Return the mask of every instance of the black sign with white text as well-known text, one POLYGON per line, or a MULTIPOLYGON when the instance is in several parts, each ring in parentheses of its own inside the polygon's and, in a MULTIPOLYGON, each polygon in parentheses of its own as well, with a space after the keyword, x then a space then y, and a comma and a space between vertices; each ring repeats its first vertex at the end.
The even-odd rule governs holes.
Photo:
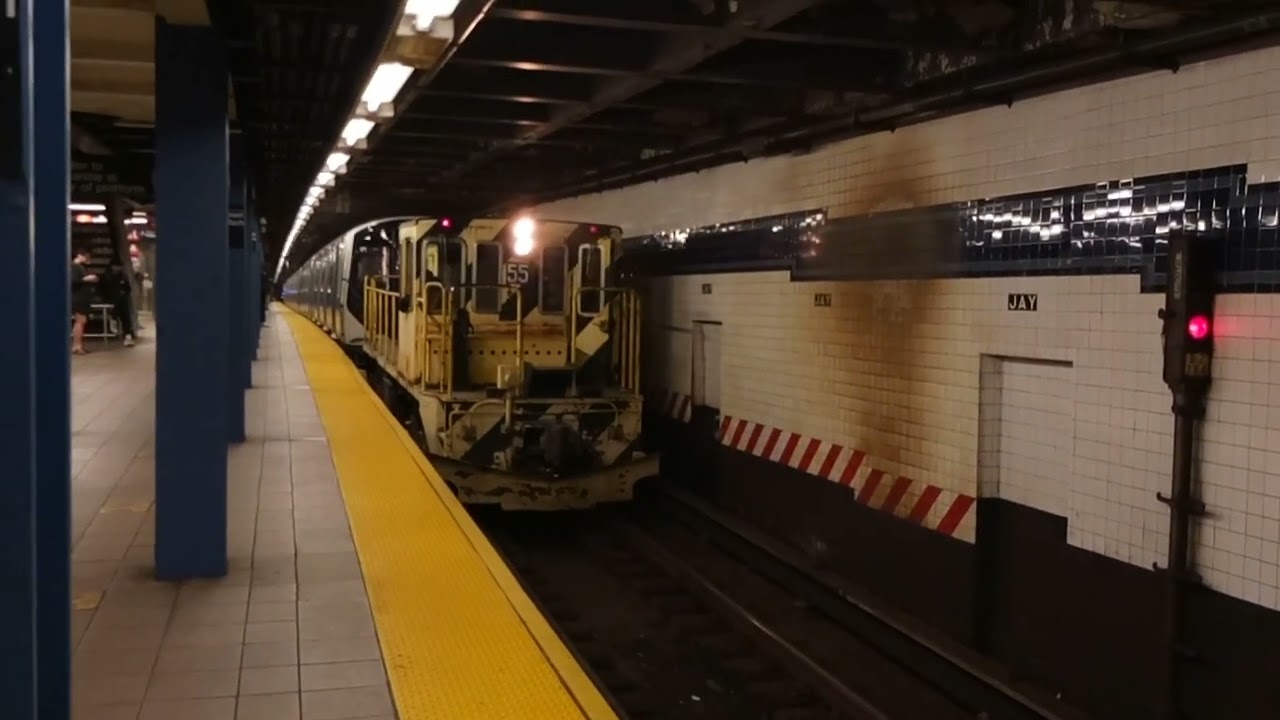
POLYGON ((1025 293, 1008 293, 1007 308, 1010 311, 1020 311, 1035 312, 1038 308, 1038 295, 1025 293))

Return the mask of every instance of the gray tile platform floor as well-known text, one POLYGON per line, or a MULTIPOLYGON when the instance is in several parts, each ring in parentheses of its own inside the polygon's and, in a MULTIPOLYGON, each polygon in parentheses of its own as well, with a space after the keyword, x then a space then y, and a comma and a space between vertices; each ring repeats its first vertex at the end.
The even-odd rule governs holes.
POLYGON ((72 372, 73 572, 73 703, 75 720, 390 720, 395 714, 344 506, 320 420, 292 336, 283 319, 274 315, 265 327, 246 410, 248 441, 229 450, 229 575, 221 580, 170 584, 153 580, 154 414, 154 341, 147 330, 136 348, 113 347, 74 359, 72 372))

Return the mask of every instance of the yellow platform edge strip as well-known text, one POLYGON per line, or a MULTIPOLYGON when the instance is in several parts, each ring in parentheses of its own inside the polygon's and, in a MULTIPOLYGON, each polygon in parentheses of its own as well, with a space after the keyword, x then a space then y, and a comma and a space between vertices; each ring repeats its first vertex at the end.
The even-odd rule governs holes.
POLYGON ((332 339, 300 314, 276 304, 292 332, 326 432, 359 556, 390 683, 401 720, 423 720, 427 718, 476 719, 617 720, 617 715, 417 445, 364 380, 359 371, 332 339), (412 503, 430 504, 433 499, 464 538, 473 560, 478 559, 521 626, 523 640, 507 633, 499 667, 476 657, 492 651, 460 646, 449 635, 464 622, 500 623, 501 618, 475 616, 475 609, 451 587, 447 593, 423 594, 432 584, 449 587, 451 577, 430 577, 429 568, 413 563, 385 567, 388 556, 404 561, 405 539, 428 531, 406 519, 424 519, 404 509, 412 503), (403 478, 404 473, 377 472, 396 460, 391 452, 370 459, 370 433, 394 437, 396 446, 417 470, 418 478, 403 478), (436 610, 429 623, 419 623, 424 603, 436 610), (353 425, 375 417, 382 420, 375 429, 353 425), (542 673, 551 677, 562 697, 557 698, 542 673), (422 624, 439 631, 434 638, 422 624))

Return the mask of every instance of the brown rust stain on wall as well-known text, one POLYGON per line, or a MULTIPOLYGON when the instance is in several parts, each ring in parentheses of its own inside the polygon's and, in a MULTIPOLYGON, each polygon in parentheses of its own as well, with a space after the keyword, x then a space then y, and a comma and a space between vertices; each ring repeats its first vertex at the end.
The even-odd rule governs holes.
MULTIPOLYGON (((855 422, 863 428, 858 445, 873 458, 882 458, 894 467, 912 462, 922 445, 928 415, 921 397, 926 346, 925 332, 935 316, 939 282, 931 280, 849 282, 843 290, 855 323, 854 334, 867 340, 851 350, 854 357, 864 361, 855 363, 853 372, 861 376, 847 379, 857 390, 852 402, 855 422)), ((867 172, 861 173, 867 184, 861 192, 856 190, 847 214, 860 215, 929 205, 936 163, 931 149, 916 132, 883 135, 883 143, 867 172)))

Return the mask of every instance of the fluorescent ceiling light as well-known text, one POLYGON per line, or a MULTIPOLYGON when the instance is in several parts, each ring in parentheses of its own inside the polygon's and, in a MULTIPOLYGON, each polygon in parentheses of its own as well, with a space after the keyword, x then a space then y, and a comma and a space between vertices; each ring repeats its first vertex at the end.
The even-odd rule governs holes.
POLYGON ((350 154, 342 152, 335 152, 330 154, 326 161, 325 168, 332 172, 338 172, 340 168, 346 165, 350 158, 350 154))
POLYGON ((316 178, 316 185, 322 187, 328 187, 333 185, 335 178, 335 174, 328 171, 321 171, 316 178))
POLYGON ((363 118, 354 118, 348 122, 341 134, 342 141, 348 146, 353 146, 368 136, 375 124, 374 121, 363 118))
POLYGON ((459 4, 459 0, 406 0, 404 14, 412 18, 415 30, 422 32, 429 31, 433 22, 438 18, 450 18, 459 4))
POLYGON ((106 210, 106 206, 103 204, 89 203, 72 203, 68 205, 68 210, 80 212, 102 212, 106 210))
POLYGON ((413 72, 413 68, 404 64, 393 62, 381 63, 375 71, 361 97, 368 111, 375 112, 383 105, 392 102, 399 93, 413 72))

